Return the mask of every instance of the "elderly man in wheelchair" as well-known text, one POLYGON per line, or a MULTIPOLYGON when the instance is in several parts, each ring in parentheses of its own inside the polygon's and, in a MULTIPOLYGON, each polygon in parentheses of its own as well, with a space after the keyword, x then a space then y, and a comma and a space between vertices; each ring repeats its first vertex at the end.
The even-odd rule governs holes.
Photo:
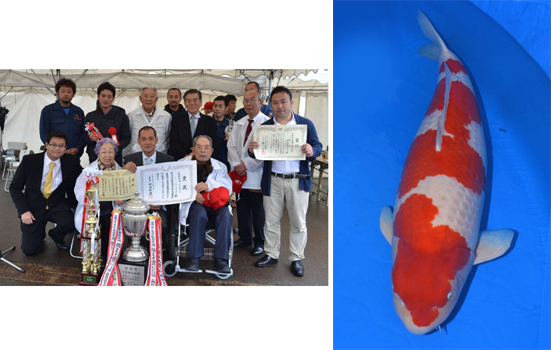
POLYGON ((188 262, 185 268, 184 272, 200 272, 199 263, 204 254, 204 247, 206 235, 205 231, 209 220, 213 220, 216 233, 216 240, 214 248, 214 257, 213 270, 219 274, 231 274, 231 269, 228 263, 230 247, 231 247, 232 216, 229 198, 232 188, 232 182, 227 172, 227 168, 222 162, 211 158, 213 152, 212 139, 208 136, 201 135, 194 138, 192 145, 192 155, 181 159, 181 161, 197 160, 197 184, 195 188, 198 194, 195 201, 182 204, 179 216, 180 224, 185 226, 189 222, 189 241, 187 247, 188 251, 188 262))

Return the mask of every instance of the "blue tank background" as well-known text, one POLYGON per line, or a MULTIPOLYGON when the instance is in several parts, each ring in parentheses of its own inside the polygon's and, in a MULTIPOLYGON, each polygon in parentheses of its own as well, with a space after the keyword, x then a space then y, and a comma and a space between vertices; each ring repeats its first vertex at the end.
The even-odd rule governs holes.
POLYGON ((549 232, 550 204, 550 67, 549 2, 483 2, 341 1, 334 3, 334 75, 333 79, 334 123, 334 210, 333 220, 334 349, 393 348, 455 348, 459 349, 488 348, 550 348, 549 232), (511 228, 518 233, 513 248, 505 257, 477 266, 461 307, 447 326, 447 335, 438 332, 420 336, 408 332, 395 312, 392 300, 390 275, 392 262, 391 249, 378 228, 381 208, 386 205, 393 206, 407 153, 435 90, 438 63, 417 55, 418 48, 429 41, 421 32, 416 19, 418 8, 425 12, 450 48, 461 58, 471 75, 480 100, 488 148, 489 174, 483 229, 511 228))

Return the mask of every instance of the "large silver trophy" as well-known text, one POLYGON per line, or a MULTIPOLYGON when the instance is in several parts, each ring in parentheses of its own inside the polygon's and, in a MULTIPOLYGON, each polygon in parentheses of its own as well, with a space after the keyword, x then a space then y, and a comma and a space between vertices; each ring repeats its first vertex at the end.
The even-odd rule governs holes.
POLYGON ((143 201, 138 197, 139 193, 135 193, 135 197, 127 202, 123 207, 123 212, 122 216, 125 229, 125 233, 131 240, 131 246, 126 249, 123 254, 124 259, 130 262, 141 262, 146 260, 150 257, 148 251, 144 247, 140 245, 140 239, 145 234, 148 216, 149 205, 143 201))

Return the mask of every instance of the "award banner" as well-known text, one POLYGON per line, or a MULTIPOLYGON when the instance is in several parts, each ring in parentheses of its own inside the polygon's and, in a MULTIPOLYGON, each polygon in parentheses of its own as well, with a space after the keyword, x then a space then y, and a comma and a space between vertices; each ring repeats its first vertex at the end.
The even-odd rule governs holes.
POLYGON ((121 170, 111 171, 104 171, 102 175, 97 175, 98 181, 97 187, 100 201, 105 201, 126 200, 134 197, 134 193, 138 191, 136 176, 137 175, 125 169, 121 170))
POLYGON ((306 143, 307 135, 307 125, 259 125, 254 130, 254 140, 259 143, 259 148, 254 150, 255 157, 259 160, 306 160, 306 155, 302 151, 301 146, 306 143))
POLYGON ((197 172, 196 167, 196 161, 177 161, 138 167, 136 172, 138 189, 141 194, 141 198, 149 204, 158 205, 167 205, 193 201, 196 199, 197 172))

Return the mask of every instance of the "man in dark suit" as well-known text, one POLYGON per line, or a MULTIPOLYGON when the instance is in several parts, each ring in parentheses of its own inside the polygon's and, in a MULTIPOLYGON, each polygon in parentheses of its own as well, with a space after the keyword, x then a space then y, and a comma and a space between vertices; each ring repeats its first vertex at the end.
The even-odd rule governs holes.
POLYGON ((82 170, 79 160, 76 156, 64 153, 69 142, 65 132, 53 130, 46 136, 46 152, 37 154, 31 154, 24 157, 16 172, 10 187, 10 194, 21 219, 22 242, 21 249, 27 256, 36 254, 41 250, 43 241, 46 235, 45 228, 48 221, 56 223, 56 227, 48 232, 51 238, 55 241, 58 248, 65 250, 69 249, 64 242, 64 236, 74 230, 74 215, 70 208, 76 206, 74 191, 75 182, 82 170))
POLYGON ((201 135, 206 135, 210 136, 214 143, 213 148, 216 149, 216 140, 217 136, 216 132, 217 126, 213 118, 199 112, 202 105, 202 96, 201 92, 195 89, 191 89, 184 93, 184 103, 187 113, 178 118, 172 118, 170 134, 170 147, 175 159, 178 160, 192 154, 192 141, 194 137, 201 135))
MULTIPOLYGON (((174 157, 156 151, 156 146, 158 139, 155 129, 150 126, 144 126, 139 131, 137 141, 143 152, 138 152, 127 155, 124 159, 124 164, 123 169, 126 169, 132 172, 136 172, 138 166, 144 166, 161 163, 174 161, 174 157)), ((163 239, 166 243, 168 236, 168 226, 170 218, 169 212, 166 207, 159 205, 154 205, 150 204, 150 210, 158 212, 162 222, 162 233, 163 239)))

